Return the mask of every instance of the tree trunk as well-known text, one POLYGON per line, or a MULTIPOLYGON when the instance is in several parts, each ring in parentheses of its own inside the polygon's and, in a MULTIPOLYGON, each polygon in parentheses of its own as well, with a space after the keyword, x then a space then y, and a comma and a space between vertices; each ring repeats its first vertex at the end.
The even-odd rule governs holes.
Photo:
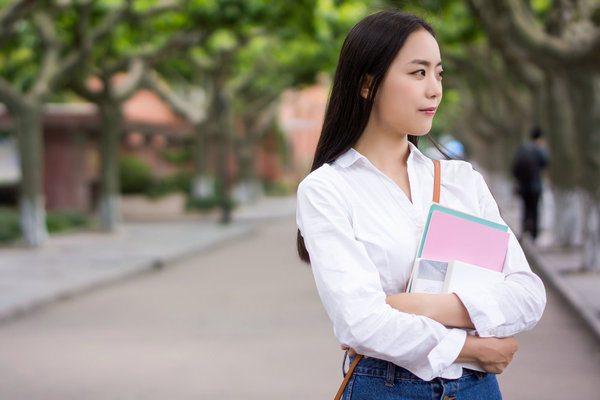
POLYGON ((231 181, 229 171, 229 148, 231 141, 230 139, 232 126, 231 119, 231 101, 225 90, 221 89, 217 91, 217 119, 218 123, 217 152, 218 173, 219 181, 218 190, 221 212, 221 223, 226 224, 231 222, 231 211, 232 207, 231 196, 231 181))
POLYGON ((582 244, 583 223, 581 216, 581 196, 577 188, 577 182, 579 173, 576 147, 575 122, 576 117, 570 99, 570 81, 561 71, 551 72, 546 72, 546 84, 547 92, 545 112, 546 129, 551 155, 549 173, 553 188, 553 195, 555 202, 554 235, 555 245, 563 247, 577 246, 582 244))
POLYGON ((259 198, 262 193, 262 186, 257 178, 256 169, 256 158, 255 143, 254 139, 255 135, 248 133, 246 138, 240 139, 236 145, 236 155, 240 171, 239 180, 236 186, 235 195, 236 200, 243 204, 255 202, 259 198))
POLYGON ((555 186, 552 189, 555 211, 553 227, 554 245, 561 247, 576 247, 581 246, 582 242, 583 226, 583 216, 582 195, 580 191, 572 190, 565 190, 555 186))
POLYGON ((192 198, 200 200, 212 198, 215 194, 215 180, 208 170, 208 148, 209 124, 205 121, 194 125, 194 150, 193 154, 194 160, 194 176, 192 184, 191 193, 192 198))
POLYGON ((573 114, 573 140, 577 153, 576 161, 578 166, 576 177, 576 184, 594 196, 598 196, 598 182, 600 182, 600 125, 600 75, 586 69, 570 74, 569 85, 569 96, 568 100, 573 114))
POLYGON ((107 99, 98 103, 99 107, 101 119, 101 170, 100 185, 101 195, 99 207, 101 229, 110 232, 115 231, 121 219, 120 206, 120 188, 118 164, 119 144, 124 125, 121 104, 111 99, 107 99))
POLYGON ((576 183, 593 197, 600 197, 600 74, 590 70, 584 69, 571 75, 569 83, 570 93, 569 101, 574 117, 574 140, 578 155, 577 160, 580 167, 578 171, 576 183))
POLYGON ((559 73, 547 73, 547 84, 548 90, 546 118, 547 124, 546 128, 551 155, 551 159, 549 167, 550 176, 554 185, 564 190, 574 190, 576 186, 576 179, 578 172, 576 166, 577 164, 574 131, 574 117, 569 99, 569 81, 559 73))
POLYGON ((584 191, 583 200, 584 224, 583 247, 584 258, 583 269, 600 271, 600 183, 600 74, 586 69, 572 75, 570 85, 571 93, 570 100, 574 115, 576 143, 579 156, 580 171, 578 184, 584 191))
POLYGON ((26 244, 32 247, 39 247, 47 240, 48 236, 45 218, 45 201, 43 193, 43 126, 42 122, 43 116, 43 107, 38 104, 28 104, 19 108, 14 115, 19 142, 19 150, 21 166, 21 173, 20 198, 19 202, 21 231, 26 244))
POLYGON ((600 200, 587 193, 584 196, 584 208, 585 222, 583 246, 583 269, 586 270, 600 271, 600 200))

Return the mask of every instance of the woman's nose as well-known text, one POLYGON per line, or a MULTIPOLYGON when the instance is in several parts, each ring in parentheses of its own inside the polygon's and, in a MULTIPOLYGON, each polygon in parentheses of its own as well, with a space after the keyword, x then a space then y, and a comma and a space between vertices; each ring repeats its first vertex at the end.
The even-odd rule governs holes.
POLYGON ((427 87, 427 92, 426 94, 428 98, 434 98, 441 97, 442 93, 442 84, 440 80, 434 75, 430 74, 428 78, 427 87))

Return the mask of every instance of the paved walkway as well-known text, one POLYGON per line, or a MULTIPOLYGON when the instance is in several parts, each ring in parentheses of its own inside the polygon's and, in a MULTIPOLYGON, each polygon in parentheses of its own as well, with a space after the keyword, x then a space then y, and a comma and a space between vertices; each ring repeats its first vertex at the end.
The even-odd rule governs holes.
MULTIPOLYGON (((166 268, 96 290, 0 325, 0 399, 20 400, 195 399, 221 400, 322 399, 332 398, 341 380, 342 353, 332 333, 331 324, 320 302, 310 269, 296 257, 294 217, 290 216, 254 226, 256 231, 223 246, 182 259, 166 268)), ((548 287, 548 306, 536 329, 518 335, 520 349, 507 371, 498 377, 504 400, 596 399, 600 388, 600 344, 555 291, 548 287)))
POLYGON ((0 320, 11 318, 57 300, 142 273, 244 235, 252 233, 257 222, 273 217, 288 216, 294 213, 295 198, 267 198, 257 204, 241 208, 235 214, 235 222, 228 225, 217 224, 217 215, 202 217, 192 216, 187 220, 172 221, 124 223, 115 234, 85 232, 52 236, 42 248, 34 250, 20 247, 7 247, 0 249, 0 320))

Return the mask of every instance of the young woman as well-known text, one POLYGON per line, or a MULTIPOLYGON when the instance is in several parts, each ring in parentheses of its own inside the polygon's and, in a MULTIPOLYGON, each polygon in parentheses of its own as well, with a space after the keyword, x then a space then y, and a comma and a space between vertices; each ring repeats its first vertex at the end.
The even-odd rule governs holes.
MULTIPOLYGON (((342 49, 320 139, 311 172, 299 186, 297 210, 298 248, 301 258, 311 263, 319 294, 334 327, 334 333, 343 346, 363 355, 344 392, 345 399, 419 399, 424 398, 501 399, 495 376, 509 364, 518 346, 513 336, 534 326, 540 318, 546 302, 543 284, 531 270, 512 231, 504 268, 507 277, 503 283, 446 295, 404 293, 433 194, 434 164, 416 148, 418 137, 427 135, 442 95, 442 66, 440 52, 431 27, 418 17, 386 10, 363 19, 348 34, 342 49), (478 372, 461 367, 461 362, 477 362, 487 373, 478 372), (473 328, 478 335, 466 335, 473 328)), ((482 177, 465 161, 443 161, 441 165, 441 204, 502 223, 498 208, 482 177)))

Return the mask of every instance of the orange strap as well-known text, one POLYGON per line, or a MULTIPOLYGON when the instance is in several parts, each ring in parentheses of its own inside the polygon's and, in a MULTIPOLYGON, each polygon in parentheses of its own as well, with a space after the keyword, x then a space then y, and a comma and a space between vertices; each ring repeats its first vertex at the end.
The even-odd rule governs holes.
POLYGON ((355 368, 358 363, 363 356, 361 355, 356 355, 346 375, 345 376, 343 381, 334 399, 335 400, 340 400, 342 395, 355 368))
POLYGON ((440 202, 440 194, 441 176, 440 178, 441 172, 441 165, 439 160, 433 160, 434 164, 434 183, 433 200, 436 204, 440 202))

